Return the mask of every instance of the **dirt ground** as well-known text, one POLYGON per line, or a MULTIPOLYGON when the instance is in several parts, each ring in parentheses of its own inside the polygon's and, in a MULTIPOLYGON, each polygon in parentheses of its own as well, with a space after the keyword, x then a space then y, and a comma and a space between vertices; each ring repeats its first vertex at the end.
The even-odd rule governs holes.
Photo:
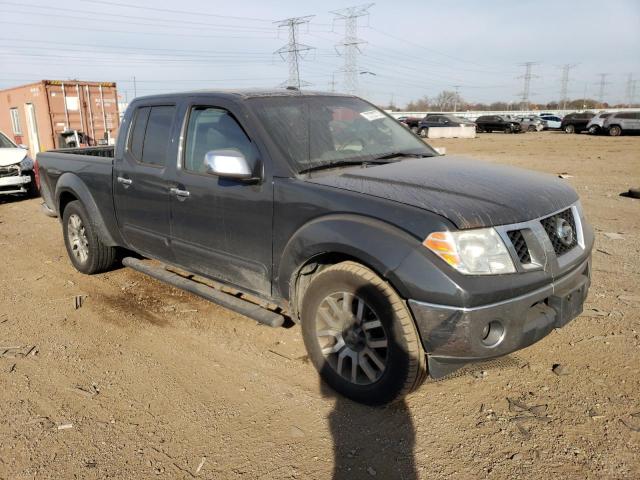
POLYGON ((124 268, 88 278, 74 270, 67 258, 58 221, 40 214, 40 200, 0 201, 0 479, 146 479, 279 479, 380 478, 384 479, 493 478, 640 478, 640 200, 620 197, 618 193, 640 184, 640 137, 612 138, 544 132, 516 135, 484 134, 473 140, 433 140, 432 145, 446 147, 448 152, 572 177, 565 179, 578 190, 588 217, 596 231, 593 284, 584 314, 537 344, 498 361, 472 366, 445 380, 427 383, 403 403, 383 409, 367 408, 336 397, 320 384, 313 368, 306 360, 299 328, 271 329, 124 268), (76 295, 84 300, 76 310, 76 295))

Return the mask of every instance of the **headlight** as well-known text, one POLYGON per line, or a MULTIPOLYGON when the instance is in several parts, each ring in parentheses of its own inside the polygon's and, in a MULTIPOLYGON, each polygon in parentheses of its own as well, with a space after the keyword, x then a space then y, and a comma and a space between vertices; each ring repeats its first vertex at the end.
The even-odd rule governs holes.
POLYGON ((19 164, 21 170, 25 171, 29 170, 33 170, 34 164, 33 160, 30 157, 26 156, 25 157, 19 164))
POLYGON ((503 241, 493 228, 485 228, 453 232, 432 232, 422 244, 460 272, 471 275, 481 275, 515 273, 515 268, 512 260, 503 241))

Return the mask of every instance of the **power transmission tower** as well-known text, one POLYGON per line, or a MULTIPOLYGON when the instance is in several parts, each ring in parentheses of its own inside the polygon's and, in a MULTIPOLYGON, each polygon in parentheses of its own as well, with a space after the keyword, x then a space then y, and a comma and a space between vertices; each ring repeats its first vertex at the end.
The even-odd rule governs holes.
POLYGON ((459 93, 460 85, 454 85, 455 92, 454 101, 454 106, 453 111, 456 112, 457 112, 457 108, 459 97, 459 93))
POLYGON ((563 110, 566 110, 566 106, 568 99, 568 92, 569 74, 571 69, 575 68, 578 64, 566 64, 562 66, 561 84, 560 101, 563 110))
POLYGON ((330 92, 334 93, 335 91, 336 93, 336 86, 335 73, 332 73, 331 75, 331 79, 329 84, 330 88, 330 92))
POLYGON ((602 104, 604 100, 605 92, 605 87, 611 82, 606 82, 606 79, 608 75, 609 77, 609 73, 601 73, 597 75, 600 77, 600 81, 598 82, 599 86, 598 97, 599 103, 602 104))
POLYGON ((517 78, 524 78, 523 92, 520 94, 521 98, 522 108, 529 109, 530 105, 529 98, 531 93, 530 90, 531 78, 539 78, 539 76, 532 73, 532 67, 539 64, 536 62, 526 62, 519 65, 525 67, 525 74, 517 78))
POLYGON ((635 97, 634 93, 635 87, 635 82, 633 78, 633 74, 629 72, 626 87, 626 94, 627 106, 630 107, 633 103, 634 97, 635 97))
POLYGON ((630 102, 630 106, 634 106, 636 103, 636 92, 637 86, 640 81, 640 80, 635 79, 632 83, 631 88, 630 102))
POLYGON ((344 76, 344 89, 346 93, 355 94, 358 89, 358 78, 357 57, 360 52, 360 45, 366 42, 358 38, 357 34, 358 28, 358 18, 363 17, 368 17, 369 13, 368 10, 375 4, 369 3, 330 12, 335 15, 334 22, 338 20, 344 20, 345 26, 345 33, 343 41, 339 46, 343 48, 344 64, 343 70, 344 76))
POLYGON ((288 43, 275 52, 284 60, 288 62, 289 70, 289 76, 285 86, 299 88, 306 82, 301 82, 300 77, 299 61, 305 55, 314 48, 305 44, 299 43, 299 26, 308 23, 314 15, 309 16, 288 18, 274 23, 276 23, 279 28, 284 27, 288 27, 288 43))

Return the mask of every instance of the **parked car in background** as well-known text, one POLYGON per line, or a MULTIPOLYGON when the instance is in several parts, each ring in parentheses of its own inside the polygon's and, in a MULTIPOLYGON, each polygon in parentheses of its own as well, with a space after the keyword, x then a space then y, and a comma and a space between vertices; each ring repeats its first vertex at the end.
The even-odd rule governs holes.
POLYGON ((454 115, 444 114, 428 114, 419 122, 418 133, 421 137, 427 137, 429 128, 446 127, 459 127, 463 126, 470 127, 476 127, 475 123, 466 119, 454 115))
POLYGON ((570 134, 575 133, 579 133, 586 130, 589 122, 595 115, 594 113, 590 112, 575 112, 567 115, 563 118, 561 124, 560 128, 566 132, 570 134))
POLYGON ((515 120, 520 123, 521 129, 523 131, 533 132, 538 131, 542 131, 546 125, 546 121, 535 115, 527 116, 516 117, 515 120))
POLYGON ((620 112, 614 113, 605 119, 603 126, 603 130, 607 131, 612 136, 619 136, 628 133, 640 133, 640 111, 628 111, 624 112, 620 112))
POLYGON ((611 114, 610 112, 600 112, 590 119, 586 127, 589 134, 595 134, 602 133, 603 129, 603 125, 605 121, 611 114))
POLYGON ((560 129, 561 127, 562 118, 556 115, 552 114, 541 114, 540 116, 546 123, 547 124, 545 129, 560 129))
POLYGON ((7 194, 26 194, 30 196, 36 196, 38 191, 36 181, 35 165, 33 160, 28 155, 28 150, 26 146, 18 146, 0 131, 0 195, 7 194))
POLYGON ((419 129, 419 124, 421 120, 420 118, 416 117, 410 117, 404 116, 402 117, 398 117, 397 120, 401 123, 408 127, 413 133, 418 133, 419 129))
POLYGON ((506 133, 516 133, 521 131, 520 123, 514 119, 510 117, 502 115, 485 115, 477 118, 475 122, 477 127, 476 126, 478 132, 485 132, 489 133, 495 131, 503 131, 506 133))

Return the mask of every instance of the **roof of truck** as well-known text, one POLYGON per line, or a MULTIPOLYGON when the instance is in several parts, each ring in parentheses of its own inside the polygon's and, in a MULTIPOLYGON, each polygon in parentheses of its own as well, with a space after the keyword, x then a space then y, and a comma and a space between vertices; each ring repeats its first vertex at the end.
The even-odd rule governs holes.
POLYGON ((218 96, 239 97, 243 99, 261 97, 281 97, 286 96, 290 97, 299 96, 348 96, 350 95, 332 92, 301 90, 289 88, 282 88, 278 89, 206 89, 182 92, 175 92, 138 97, 134 100, 142 99, 147 100, 158 98, 204 94, 209 94, 218 96))

